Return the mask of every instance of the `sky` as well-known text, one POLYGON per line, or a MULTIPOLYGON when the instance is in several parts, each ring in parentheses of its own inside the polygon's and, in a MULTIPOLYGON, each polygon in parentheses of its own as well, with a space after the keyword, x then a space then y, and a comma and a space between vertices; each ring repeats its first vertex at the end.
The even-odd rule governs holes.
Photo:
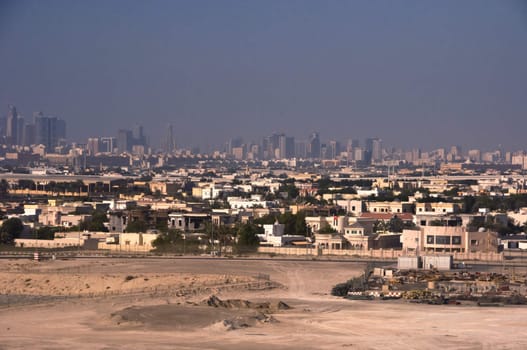
POLYGON ((323 140, 378 137, 387 145, 405 148, 419 147, 430 149, 454 144, 485 149, 527 149, 527 0, 416 0, 318 1, 268 0, 151 0, 62 0, 0 0, 0 114, 7 114, 8 104, 14 104, 23 116, 30 119, 35 110, 67 120, 69 139, 86 142, 87 137, 116 135, 118 129, 143 125, 152 145, 159 145, 169 123, 173 124, 178 146, 216 147, 232 137, 240 136, 249 143, 274 132, 283 132, 301 140, 317 130, 323 140))

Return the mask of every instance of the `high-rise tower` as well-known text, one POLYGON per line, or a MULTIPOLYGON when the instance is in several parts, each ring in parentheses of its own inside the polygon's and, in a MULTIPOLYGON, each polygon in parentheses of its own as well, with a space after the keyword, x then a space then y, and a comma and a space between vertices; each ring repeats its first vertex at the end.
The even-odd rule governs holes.
POLYGON ((8 107, 9 109, 6 122, 6 143, 9 145, 18 145, 18 114, 15 106, 9 105, 8 107))

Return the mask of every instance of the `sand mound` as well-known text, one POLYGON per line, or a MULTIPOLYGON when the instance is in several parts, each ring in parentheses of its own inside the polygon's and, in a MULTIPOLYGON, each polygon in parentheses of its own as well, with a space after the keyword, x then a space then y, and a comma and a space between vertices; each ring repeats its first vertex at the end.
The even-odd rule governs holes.
POLYGON ((237 316, 233 318, 222 320, 221 325, 227 330, 233 330, 245 328, 252 327, 256 326, 257 324, 266 323, 273 323, 277 322, 276 319, 269 315, 262 313, 258 313, 253 316, 237 316))
POLYGON ((275 311, 284 310, 291 308, 285 303, 280 301, 274 303, 268 302, 254 302, 237 299, 223 300, 213 295, 200 303, 194 304, 188 303, 183 305, 178 304, 147 306, 142 307, 134 306, 123 309, 110 315, 111 321, 116 325, 129 328, 144 327, 155 330, 189 330, 208 327, 221 330, 232 330, 253 327, 260 324, 265 324, 279 322, 270 314, 275 311))
POLYGON ((242 314, 230 312, 225 309, 213 309, 208 307, 200 306, 164 305, 158 305, 154 306, 147 306, 141 307, 135 306, 126 308, 110 315, 113 323, 121 327, 132 328, 139 326, 155 330, 190 330, 207 327, 217 323, 232 319, 238 316, 252 316, 248 314, 242 314))

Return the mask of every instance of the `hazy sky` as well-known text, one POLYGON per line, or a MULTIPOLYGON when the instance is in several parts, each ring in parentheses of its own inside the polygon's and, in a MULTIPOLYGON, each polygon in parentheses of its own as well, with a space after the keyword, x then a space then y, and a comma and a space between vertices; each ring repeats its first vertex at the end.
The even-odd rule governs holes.
POLYGON ((37 109, 67 120, 69 138, 85 141, 88 136, 115 135, 118 128, 132 128, 135 123, 142 123, 153 144, 158 144, 169 122, 175 124, 178 145, 217 145, 237 134, 249 142, 278 130, 301 139, 314 130, 319 131, 323 140, 380 137, 386 144, 404 147, 422 146, 428 148, 456 144, 493 149, 499 144, 512 149, 527 148, 527 0, 378 1, 194 0, 146 1, 0 0, 0 114, 7 114, 7 104, 14 104, 27 119, 37 109))

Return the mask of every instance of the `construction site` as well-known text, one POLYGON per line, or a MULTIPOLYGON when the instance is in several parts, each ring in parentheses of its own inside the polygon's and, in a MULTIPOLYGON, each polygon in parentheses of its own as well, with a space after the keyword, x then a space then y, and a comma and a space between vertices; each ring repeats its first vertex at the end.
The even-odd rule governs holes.
POLYGON ((364 274, 337 285, 332 290, 332 295, 341 296, 353 300, 384 300, 399 299, 413 303, 490 306, 521 305, 527 304, 527 275, 523 269, 505 266, 490 268, 484 265, 478 265, 468 266, 463 263, 454 264, 451 256, 424 256, 420 257, 400 257, 397 266, 374 267, 370 265, 366 267, 364 274))

